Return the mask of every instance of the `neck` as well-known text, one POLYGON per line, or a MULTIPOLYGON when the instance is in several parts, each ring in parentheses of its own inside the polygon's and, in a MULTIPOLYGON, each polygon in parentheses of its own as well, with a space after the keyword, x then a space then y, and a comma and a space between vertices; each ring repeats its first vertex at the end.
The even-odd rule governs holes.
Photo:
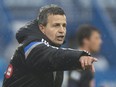
POLYGON ((78 48, 81 50, 85 50, 91 53, 90 49, 89 48, 85 46, 82 46, 78 48))

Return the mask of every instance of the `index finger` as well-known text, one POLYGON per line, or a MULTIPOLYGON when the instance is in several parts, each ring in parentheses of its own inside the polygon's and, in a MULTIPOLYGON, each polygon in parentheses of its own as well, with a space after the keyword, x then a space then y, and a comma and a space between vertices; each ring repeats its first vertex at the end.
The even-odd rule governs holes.
POLYGON ((98 60, 97 58, 92 58, 92 63, 95 62, 99 61, 98 60))

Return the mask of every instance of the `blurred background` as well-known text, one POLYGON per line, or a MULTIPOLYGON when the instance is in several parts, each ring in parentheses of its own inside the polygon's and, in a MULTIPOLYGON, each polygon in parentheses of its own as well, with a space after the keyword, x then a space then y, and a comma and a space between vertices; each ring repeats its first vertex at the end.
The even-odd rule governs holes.
MULTIPOLYGON (((18 29, 23 26, 28 22, 36 18, 40 7, 49 4, 55 4, 60 6, 65 10, 67 18, 67 31, 66 44, 64 44, 64 48, 65 47, 77 48, 76 44, 74 40, 75 36, 75 33, 80 25, 83 24, 90 24, 96 27, 100 30, 102 35, 103 43, 101 50, 96 56, 99 58, 99 62, 95 64, 96 69, 95 78, 95 83, 96 87, 116 87, 116 0, 0 0, 0 87, 2 87, 3 76, 9 62, 13 54, 13 53, 18 45, 18 44, 15 38, 15 34, 18 29)), ((68 75, 69 72, 66 71, 65 73, 63 87, 67 87, 67 83, 68 83, 67 79, 69 78, 68 75)), ((73 77, 77 77, 78 79, 79 75, 78 74, 74 74, 73 77)))

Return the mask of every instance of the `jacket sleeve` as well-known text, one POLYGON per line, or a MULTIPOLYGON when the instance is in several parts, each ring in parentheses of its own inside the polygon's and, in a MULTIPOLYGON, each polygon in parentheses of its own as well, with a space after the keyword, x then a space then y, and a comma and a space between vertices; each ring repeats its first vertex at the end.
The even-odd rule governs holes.
POLYGON ((88 56, 89 54, 83 51, 79 51, 71 49, 65 48, 59 48, 44 44, 45 43, 39 42, 33 42, 31 43, 27 46, 24 48, 25 57, 27 66, 30 68, 34 69, 32 70, 43 71, 54 71, 67 70, 82 69, 81 65, 79 61, 79 58, 82 56, 88 56))

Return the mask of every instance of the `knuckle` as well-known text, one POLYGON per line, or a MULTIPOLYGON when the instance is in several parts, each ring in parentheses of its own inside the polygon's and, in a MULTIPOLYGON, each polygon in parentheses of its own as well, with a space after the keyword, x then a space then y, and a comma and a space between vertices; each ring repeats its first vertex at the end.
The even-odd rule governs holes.
POLYGON ((79 62, 82 64, 83 64, 83 62, 79 62))
POLYGON ((90 62, 89 65, 92 65, 90 62))
POLYGON ((85 65, 88 65, 87 61, 86 63, 85 61, 85 65))

